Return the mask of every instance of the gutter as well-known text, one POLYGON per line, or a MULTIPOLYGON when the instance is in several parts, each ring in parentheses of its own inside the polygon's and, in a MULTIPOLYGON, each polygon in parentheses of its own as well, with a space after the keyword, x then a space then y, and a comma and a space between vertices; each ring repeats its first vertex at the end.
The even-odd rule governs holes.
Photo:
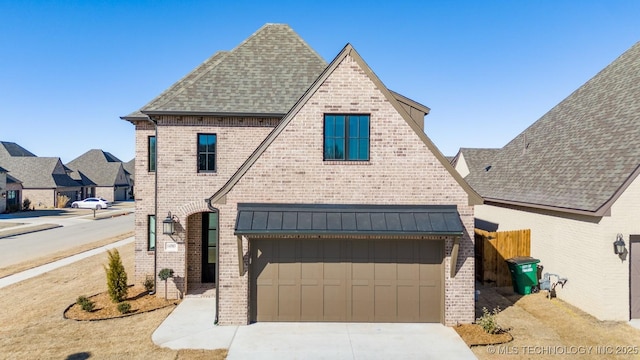
POLYGON ((149 295, 154 295, 157 290, 157 263, 158 241, 158 168, 159 168, 157 163, 158 155, 158 125, 156 120, 153 120, 150 116, 146 119, 153 124, 155 131, 155 159, 154 188, 154 209, 155 223, 154 221, 155 229, 155 242, 153 267, 154 267, 153 275, 154 286, 153 290, 149 295))

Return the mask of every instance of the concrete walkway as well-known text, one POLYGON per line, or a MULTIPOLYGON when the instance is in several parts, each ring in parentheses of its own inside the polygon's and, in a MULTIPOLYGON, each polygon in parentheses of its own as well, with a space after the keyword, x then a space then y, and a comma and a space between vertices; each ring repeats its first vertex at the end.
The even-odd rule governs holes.
POLYGON ((257 323, 246 326, 214 326, 215 298, 185 298, 151 336, 155 344, 173 349, 212 349, 225 348, 230 350, 227 359, 372 359, 475 359, 475 356, 453 329, 439 324, 323 323, 257 323))

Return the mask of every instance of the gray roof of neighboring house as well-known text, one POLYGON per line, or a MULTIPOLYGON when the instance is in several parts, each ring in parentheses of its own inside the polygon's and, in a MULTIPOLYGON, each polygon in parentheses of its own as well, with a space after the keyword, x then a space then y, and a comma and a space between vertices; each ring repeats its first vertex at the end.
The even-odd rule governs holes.
POLYGON ((14 177, 9 174, 7 174, 7 184, 12 183, 20 183, 20 184, 23 182, 18 179, 14 177))
POLYGON ((533 207, 552 208, 565 211, 604 215, 611 205, 637 175, 640 167, 640 41, 552 109, 496 153, 490 171, 470 173, 466 179, 485 200, 533 207))
POLYGON ((270 114, 282 116, 292 107, 304 92, 324 69, 328 64, 287 25, 281 24, 267 24, 230 52, 218 52, 141 109, 123 118, 143 118, 144 114, 176 113, 223 114, 227 113, 244 114, 270 114))
POLYGON ((135 158, 123 164, 124 169, 130 174, 130 178, 133 179, 134 179, 135 175, 135 158))
POLYGON ((74 178, 78 179, 83 178, 83 183, 87 184, 83 177, 87 178, 97 186, 129 185, 127 184, 116 183, 119 172, 122 167, 123 170, 123 164, 121 160, 109 153, 98 149, 92 149, 65 165, 75 172, 79 172, 82 174, 73 174, 74 178))
POLYGON ((22 182, 24 188, 48 188, 71 187, 81 186, 66 173, 59 158, 48 157, 19 156, 1 159, 2 166, 9 170, 12 176, 22 182))
POLYGON ((37 156, 17 144, 12 142, 0 141, 0 159, 8 157, 34 157, 37 156))
POLYGON ((490 148, 460 148, 459 152, 456 156, 453 161, 455 162, 459 161, 460 154, 462 154, 465 162, 470 172, 487 171, 487 167, 491 165, 495 157, 500 149, 490 148))

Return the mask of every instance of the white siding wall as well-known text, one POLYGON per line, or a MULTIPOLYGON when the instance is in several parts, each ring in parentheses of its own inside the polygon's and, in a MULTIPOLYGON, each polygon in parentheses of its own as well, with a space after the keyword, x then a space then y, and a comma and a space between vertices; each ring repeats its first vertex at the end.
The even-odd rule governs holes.
POLYGON ((543 211, 531 212, 485 205, 475 207, 476 218, 499 223, 499 231, 531 228, 531 256, 540 259, 544 268, 543 272, 555 273, 569 279, 564 288, 557 288, 558 297, 576 306, 602 320, 629 320, 629 263, 627 258, 623 262, 613 251, 613 244, 617 233, 622 233, 628 248, 630 234, 640 234, 640 176, 627 189, 611 208, 611 216, 599 218, 584 216, 563 216, 558 213, 543 211))

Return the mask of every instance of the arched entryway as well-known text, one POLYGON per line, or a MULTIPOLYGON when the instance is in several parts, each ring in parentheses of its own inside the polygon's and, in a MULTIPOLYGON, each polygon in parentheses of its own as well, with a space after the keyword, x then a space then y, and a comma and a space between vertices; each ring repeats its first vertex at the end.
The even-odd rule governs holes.
POLYGON ((187 220, 187 279, 188 283, 187 290, 187 295, 215 296, 217 263, 218 255, 218 212, 199 212, 189 216, 187 220))

